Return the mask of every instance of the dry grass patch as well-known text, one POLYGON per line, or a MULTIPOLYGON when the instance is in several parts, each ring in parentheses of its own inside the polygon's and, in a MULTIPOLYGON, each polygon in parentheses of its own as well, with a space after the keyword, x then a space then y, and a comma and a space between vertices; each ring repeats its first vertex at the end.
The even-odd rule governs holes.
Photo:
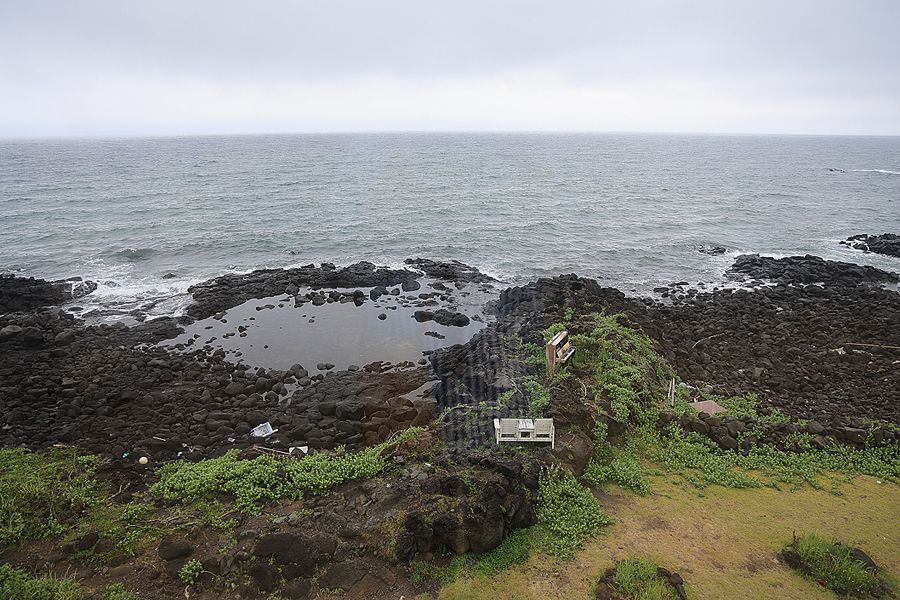
POLYGON ((585 547, 572 562, 536 555, 521 566, 488 579, 475 577, 460 580, 442 590, 441 599, 483 598, 512 599, 591 598, 598 576, 616 561, 635 556, 648 556, 665 568, 683 575, 689 596, 696 599, 835 599, 835 595, 798 575, 774 559, 777 552, 791 541, 793 533, 816 532, 822 537, 848 540, 860 547, 888 572, 900 576, 900 554, 896 542, 900 537, 900 521, 896 518, 900 504, 900 487, 865 476, 857 476, 851 484, 840 485, 841 496, 807 487, 794 492, 766 488, 746 489, 705 488, 703 498, 695 491, 656 477, 653 496, 643 497, 607 489, 596 494, 616 522, 596 539, 585 543, 585 547))

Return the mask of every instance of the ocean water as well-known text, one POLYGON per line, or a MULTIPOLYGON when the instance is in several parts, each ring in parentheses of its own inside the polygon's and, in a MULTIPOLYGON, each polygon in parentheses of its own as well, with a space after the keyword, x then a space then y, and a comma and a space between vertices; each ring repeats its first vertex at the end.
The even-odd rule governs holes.
POLYGON ((110 319, 136 308, 151 314, 177 314, 186 306, 188 285, 225 273, 326 262, 344 265, 363 260, 393 267, 412 257, 461 260, 509 285, 565 272, 594 277, 631 295, 650 295, 654 287, 680 281, 719 284, 735 255, 746 253, 780 256, 810 254, 900 271, 899 259, 860 253, 837 243, 855 233, 900 233, 900 137, 733 136, 641 134, 515 134, 393 133, 381 134, 282 135, 0 140, 0 272, 54 279, 78 276, 102 283, 96 293, 79 301, 84 307, 105 308, 110 319), (705 246, 725 246, 726 254, 711 256, 698 251, 705 246))

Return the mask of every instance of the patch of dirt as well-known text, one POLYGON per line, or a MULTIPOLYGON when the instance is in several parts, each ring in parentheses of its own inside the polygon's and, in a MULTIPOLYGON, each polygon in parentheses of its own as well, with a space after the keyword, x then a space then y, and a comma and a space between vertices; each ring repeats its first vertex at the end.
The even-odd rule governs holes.
POLYGON ((641 531, 669 530, 671 526, 669 522, 655 515, 643 519, 641 523, 641 531))
POLYGON ((772 555, 755 553, 747 556, 745 561, 742 566, 744 569, 753 574, 766 570, 770 570, 778 568, 779 564, 772 555))
POLYGON ((614 515, 618 508, 627 508, 634 503, 634 499, 630 496, 622 494, 614 494, 601 489, 592 489, 593 496, 597 499, 607 512, 614 515))

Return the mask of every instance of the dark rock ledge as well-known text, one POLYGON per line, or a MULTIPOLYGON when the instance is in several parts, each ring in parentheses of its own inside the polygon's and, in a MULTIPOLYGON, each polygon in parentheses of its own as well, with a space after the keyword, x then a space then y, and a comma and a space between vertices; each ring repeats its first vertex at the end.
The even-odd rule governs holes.
POLYGON ((442 262, 418 258, 405 261, 419 270, 381 268, 365 260, 340 269, 329 263, 323 263, 318 267, 312 264, 297 268, 259 270, 243 275, 233 274, 225 275, 189 288, 193 301, 187 312, 193 318, 202 319, 241 304, 249 300, 270 297, 282 294, 296 295, 302 285, 313 289, 373 287, 370 297, 374 300, 387 293, 386 287, 400 285, 404 292, 419 290, 421 286, 419 282, 423 272, 429 277, 452 282, 461 287, 467 283, 479 283, 486 284, 495 281, 474 268, 455 261, 442 262))
POLYGON ((841 241, 840 243, 865 252, 869 252, 896 257, 900 257, 900 235, 894 234, 886 233, 879 235, 875 235, 861 234, 848 237, 846 241, 841 241))
POLYGON ((12 275, 0 275, 0 314, 18 311, 30 311, 51 306, 55 306, 76 298, 84 296, 96 290, 97 284, 77 277, 68 279, 49 282, 42 279, 16 277, 12 275))

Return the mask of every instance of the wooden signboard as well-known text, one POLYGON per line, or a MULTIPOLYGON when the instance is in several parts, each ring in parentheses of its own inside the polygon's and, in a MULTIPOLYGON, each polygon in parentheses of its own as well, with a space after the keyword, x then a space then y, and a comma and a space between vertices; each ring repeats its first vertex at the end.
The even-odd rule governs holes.
POLYGON ((556 334, 547 344, 545 349, 546 353, 547 364, 551 374, 554 372, 557 363, 564 363, 575 354, 576 348, 570 345, 568 341, 568 331, 563 331, 556 334))

